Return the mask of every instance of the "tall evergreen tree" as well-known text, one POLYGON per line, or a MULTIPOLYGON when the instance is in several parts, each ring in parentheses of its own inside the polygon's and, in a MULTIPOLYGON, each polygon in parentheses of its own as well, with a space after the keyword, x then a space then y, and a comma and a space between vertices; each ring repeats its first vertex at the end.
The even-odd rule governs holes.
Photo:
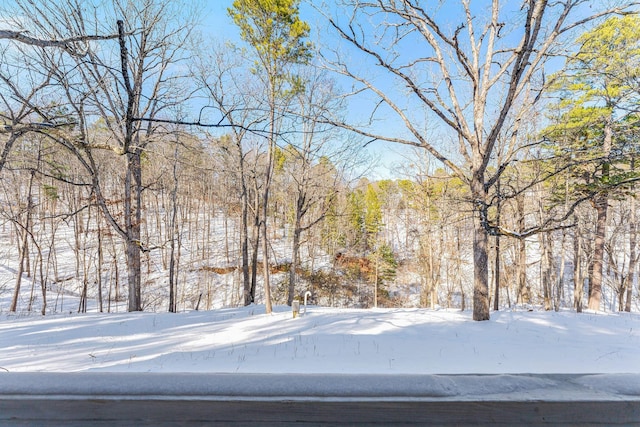
POLYGON ((311 54, 311 45, 305 41, 310 31, 309 25, 299 17, 299 0, 235 0, 228 12, 234 22, 240 29, 242 39, 250 45, 256 57, 256 75, 263 77, 266 89, 268 108, 268 145, 268 159, 263 190, 261 231, 262 231, 263 271, 265 294, 265 302, 267 314, 272 311, 270 284, 269 275, 267 219, 270 189, 274 165, 274 159, 278 129, 278 114, 284 110, 283 101, 290 99, 291 95, 302 88, 300 81, 291 71, 291 66, 306 62, 311 54))
POLYGON ((589 284, 588 309, 599 310, 602 292, 606 229, 610 195, 613 188, 619 186, 627 177, 626 168, 619 167, 626 162, 625 153, 626 140, 623 136, 629 114, 636 111, 639 99, 638 92, 632 90, 631 80, 640 70, 637 66, 640 55, 640 18, 636 15, 612 17, 579 38, 580 49, 567 63, 565 70, 556 76, 554 87, 563 99, 556 106, 560 112, 557 118, 557 123, 547 130, 547 136, 553 140, 557 150, 574 163, 573 173, 583 178, 576 188, 589 197, 595 210, 593 254, 588 273, 589 284))

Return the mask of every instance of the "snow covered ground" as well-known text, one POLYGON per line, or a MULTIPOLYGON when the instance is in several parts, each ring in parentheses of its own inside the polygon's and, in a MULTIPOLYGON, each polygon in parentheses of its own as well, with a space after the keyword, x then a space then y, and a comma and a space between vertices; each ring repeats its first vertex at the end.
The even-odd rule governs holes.
MULTIPOLYGON (((489 322, 473 322, 470 311, 415 309, 342 309, 311 306, 305 315, 294 319, 289 307, 279 306, 268 316, 261 305, 238 308, 216 308, 212 310, 190 311, 186 302, 180 305, 181 314, 161 313, 166 307, 165 280, 158 267, 151 270, 154 285, 144 290, 145 297, 157 299, 155 313, 151 302, 146 312, 126 313, 126 302, 110 304, 111 314, 98 314, 95 292, 90 292, 86 314, 77 314, 80 278, 75 277, 74 256, 67 241, 74 242, 69 228, 57 248, 57 275, 70 280, 49 284, 47 316, 40 316, 39 282, 33 278, 23 277, 17 313, 8 313, 16 278, 17 253, 9 240, 3 238, 0 250, 0 372, 118 372, 279 374, 297 373, 316 374, 492 374, 518 373, 533 374, 640 374, 640 313, 569 312, 548 312, 516 308, 494 312, 489 322)), ((234 305, 238 292, 229 284, 231 277, 223 276, 212 285, 217 289, 211 307, 234 305)), ((193 275, 180 280, 197 290, 202 281, 193 271, 193 275)), ((284 245, 279 247, 280 259, 287 259, 284 245)), ((219 260, 211 265, 225 265, 219 260)), ((180 290, 184 296, 190 288, 180 290)))
POLYGON ((0 314, 0 370, 12 372, 116 372, 281 374, 286 373, 327 374, 489 374, 520 373, 611 374, 640 373, 640 315, 633 313, 586 313, 515 310, 494 312, 489 322, 473 322, 470 312, 418 309, 379 309, 365 310, 310 307, 304 315, 294 319, 289 307, 278 307, 268 316, 261 305, 248 307, 179 313, 150 313, 74 314, 41 316, 33 314, 0 314))

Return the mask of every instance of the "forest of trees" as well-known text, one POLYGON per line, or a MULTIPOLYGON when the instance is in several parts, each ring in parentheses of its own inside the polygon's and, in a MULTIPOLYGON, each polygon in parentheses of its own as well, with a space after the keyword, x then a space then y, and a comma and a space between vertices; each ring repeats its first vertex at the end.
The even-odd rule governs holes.
POLYGON ((54 310, 66 291, 81 296, 79 311, 87 311, 87 299, 97 299, 100 311, 112 311, 122 301, 130 311, 204 309, 245 304, 289 304, 310 289, 316 304, 359 307, 404 306, 472 308, 474 320, 488 320, 490 310, 520 304, 554 309, 637 310, 639 304, 636 191, 640 104, 640 19, 631 3, 604 2, 586 11, 584 0, 526 1, 518 9, 494 0, 481 10, 467 0, 438 2, 449 8, 405 1, 338 2, 327 9, 303 3, 304 11, 325 25, 319 30, 301 18, 300 0, 230 0, 227 18, 238 28, 238 41, 203 40, 198 6, 189 1, 115 0, 108 4, 68 0, 18 0, 0 10, 0 235, 4 265, 15 272, 15 280, 0 287, 13 295, 10 311, 28 309, 38 299, 43 314, 54 310), (364 148, 374 140, 409 146, 410 153, 391 179, 377 180, 369 173, 375 166, 364 148), (23 300, 25 276, 32 285, 28 301, 23 300), (325 44, 318 32, 331 34, 325 44))

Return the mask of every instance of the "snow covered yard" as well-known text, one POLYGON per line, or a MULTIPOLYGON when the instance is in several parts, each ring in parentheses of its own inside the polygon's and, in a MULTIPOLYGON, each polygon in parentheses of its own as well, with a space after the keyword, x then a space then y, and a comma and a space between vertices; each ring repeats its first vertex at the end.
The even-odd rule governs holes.
POLYGON ((294 319, 288 307, 277 307, 273 314, 265 315, 262 305, 241 308, 186 312, 177 314, 161 313, 79 314, 41 316, 0 314, 0 370, 11 372, 77 372, 100 371, 112 372, 205 373, 410 374, 601 373, 640 373, 640 315, 633 313, 590 313, 527 311, 502 311, 493 313, 489 322, 472 322, 470 312, 418 309, 383 309, 365 310, 310 307, 305 315, 294 319))

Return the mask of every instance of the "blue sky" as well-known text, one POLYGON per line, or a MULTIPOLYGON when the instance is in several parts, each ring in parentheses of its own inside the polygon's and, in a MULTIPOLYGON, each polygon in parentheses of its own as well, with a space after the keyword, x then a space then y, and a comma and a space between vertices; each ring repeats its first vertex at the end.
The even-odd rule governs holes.
MULTIPOLYGON (((231 7, 233 0, 216 0, 205 3, 202 24, 202 31, 205 38, 209 37, 216 42, 230 41, 241 44, 238 30, 227 13, 227 8, 231 7)), ((378 161, 369 176, 376 179, 383 179, 397 176, 395 169, 408 162, 408 158, 416 158, 408 147, 390 143, 377 141, 370 144, 365 148, 371 157, 378 161)), ((315 16, 309 4, 301 4, 301 18, 309 23, 311 27, 311 38, 314 43, 318 42, 317 37, 323 37, 322 43, 327 43, 327 37, 338 37, 328 32, 327 28, 319 28, 322 23, 315 16)), ((351 84, 343 79, 343 85, 347 87, 351 84)))
MULTIPOLYGON (((453 158, 457 157, 457 142, 452 142, 450 130, 444 125, 442 121, 426 110, 424 104, 411 101, 409 96, 403 95, 407 91, 402 82, 394 84, 387 74, 383 72, 377 82, 385 92, 394 93, 397 104, 410 114, 413 121, 427 138, 442 146, 445 154, 453 158)), ((241 43, 238 30, 233 24, 227 13, 227 8, 232 5, 233 0, 218 0, 205 3, 205 17, 203 17, 203 33, 219 42, 229 40, 235 43, 241 43)), ((391 176, 390 168, 416 157, 407 146, 391 143, 375 142, 366 147, 370 152, 381 159, 381 165, 372 176, 382 178, 391 176)), ((317 18, 312 8, 303 1, 301 7, 301 18, 309 23, 312 29, 310 38, 314 43, 333 46, 339 43, 338 36, 327 25, 317 18)), ((520 39, 522 14, 518 4, 514 2, 503 2, 501 17, 505 24, 504 34, 512 34, 501 40, 513 46, 520 39)), ((425 2, 429 8, 434 8, 436 16, 441 20, 444 31, 452 34, 459 23, 464 20, 461 15, 462 9, 459 2, 444 2, 442 7, 436 6, 429 0, 425 2)), ((388 109, 381 107, 376 128, 388 136, 400 135, 410 138, 406 129, 397 116, 388 109)), ((423 58, 432 54, 423 42, 404 41, 394 45, 402 56, 411 56, 415 58, 423 58)), ((343 47, 354 67, 361 67, 361 71, 371 76, 380 71, 373 62, 368 60, 351 47, 343 47)), ((350 104, 350 120, 361 122, 376 105, 371 101, 372 97, 368 96, 350 104)), ((478 33, 482 31, 481 24, 483 13, 490 13, 490 1, 471 1, 478 18, 478 33)), ((437 84, 437 68, 434 75, 426 75, 434 70, 424 67, 420 72, 426 72, 425 77, 420 80, 422 85, 437 84)), ((341 78, 337 78, 338 83, 346 90, 351 86, 351 81, 341 78)), ((456 83, 461 89, 469 84, 463 78, 456 83)), ((489 112, 497 106, 488 105, 489 112)), ((499 89, 496 96, 501 97, 499 89)), ((340 14, 340 18, 349 19, 340 14)), ((562 64, 557 61, 555 67, 562 64)), ((380 51, 384 54, 389 52, 380 51)))

